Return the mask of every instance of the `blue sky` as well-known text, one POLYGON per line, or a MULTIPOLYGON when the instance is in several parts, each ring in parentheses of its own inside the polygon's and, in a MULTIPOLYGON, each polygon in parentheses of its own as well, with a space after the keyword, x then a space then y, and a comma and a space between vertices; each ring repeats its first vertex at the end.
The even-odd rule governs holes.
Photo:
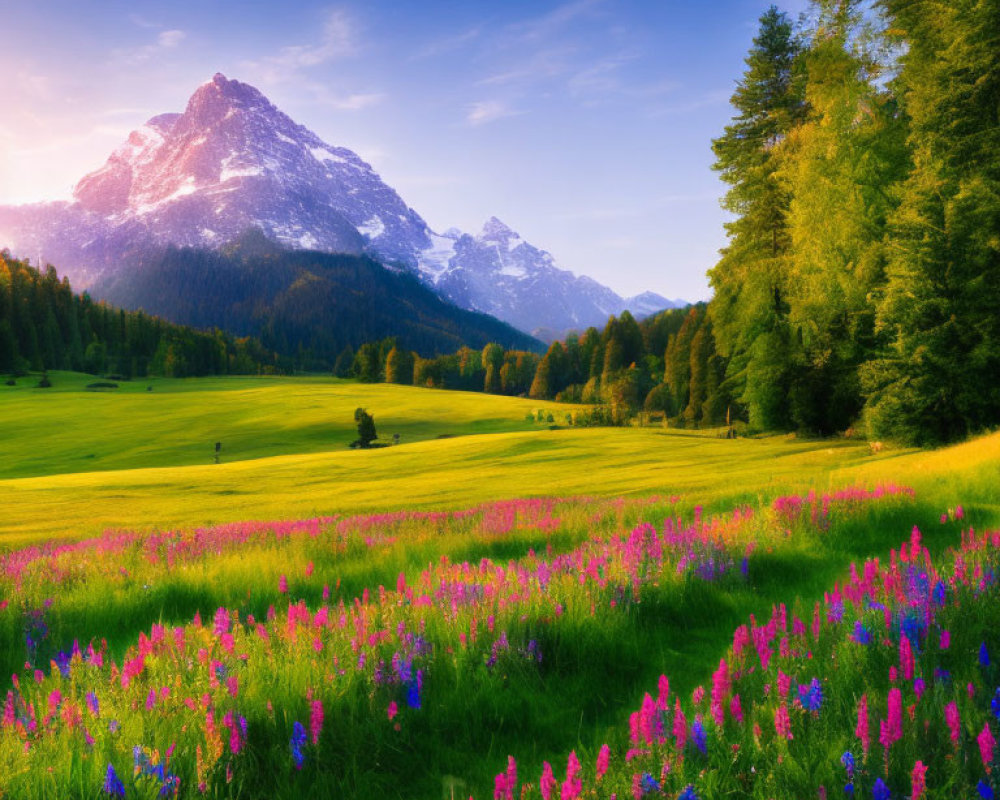
MULTIPOLYGON (((729 98, 766 2, 729 0, 706 3, 665 0, 570 0, 566 2, 288 2, 218 0, 82 3, 77 0, 8 0, 2 13, 5 43, 0 52, 0 203, 65 198, 78 178, 99 166, 129 131, 157 113, 182 110, 192 91, 217 71, 259 87, 277 106, 329 142, 358 151, 436 229, 478 230, 490 215, 498 216, 537 246, 552 252, 560 266, 595 278, 625 295, 651 289, 671 297, 702 299, 710 294, 705 275, 725 240, 719 198, 725 189, 712 171, 710 143, 730 118, 729 98)), ((807 0, 780 4, 796 17, 807 0)))

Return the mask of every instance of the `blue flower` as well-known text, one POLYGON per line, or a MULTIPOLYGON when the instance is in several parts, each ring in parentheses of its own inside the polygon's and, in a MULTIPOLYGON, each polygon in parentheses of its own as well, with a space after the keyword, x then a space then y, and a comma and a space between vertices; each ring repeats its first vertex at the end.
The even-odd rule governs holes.
POLYGON ((991 701, 991 709, 995 717, 1000 721, 1000 687, 998 687, 996 691, 994 696, 991 701))
POLYGON ((860 620, 855 622, 854 631, 852 637, 857 643, 864 645, 870 644, 872 640, 872 635, 866 628, 860 620))
POLYGON ((306 731, 301 722, 295 721, 293 727, 293 732, 290 740, 290 744, 293 760, 296 768, 301 769, 305 757, 302 749, 305 745, 307 741, 307 736, 306 731))
POLYGON ((933 599, 939 606, 943 606, 945 604, 947 595, 947 589, 944 583, 939 580, 935 585, 933 592, 933 599))
POLYGON ((703 755, 707 754, 707 733, 699 716, 692 724, 692 738, 694 743, 697 748, 703 755))
POLYGON ((980 797, 984 800, 994 800, 995 796, 993 789, 988 784, 981 780, 977 783, 977 791, 980 797))
POLYGON ((854 787, 853 783, 846 783, 844 789, 845 795, 853 797, 854 793, 854 787))
POLYGON ((849 777, 853 776, 853 774, 855 767, 855 759, 853 755, 850 751, 845 751, 841 758, 841 762, 845 768, 849 777))
POLYGON ((409 707, 413 709, 421 709, 421 700, 419 687, 417 681, 413 680, 407 685, 406 700, 409 707))
POLYGON ((107 769, 105 781, 103 787, 103 792, 112 797, 116 797, 125 798, 125 788, 122 782, 119 778, 112 764, 110 762, 107 769))
POLYGON ((647 772, 642 774, 640 781, 641 790, 644 794, 660 790, 660 784, 653 777, 650 773, 647 772))
POLYGON ((979 662, 981 666, 986 667, 990 666, 990 658, 988 650, 985 641, 981 645, 979 652, 979 662))
POLYGON ((872 793, 874 800, 890 800, 891 794, 888 788, 881 778, 877 778, 873 786, 872 793))
POLYGON ((689 784, 685 788, 679 796, 678 800, 699 800, 694 790, 693 785, 689 784))
POLYGON ((798 688, 799 699, 802 705, 806 710, 813 711, 819 711, 823 700, 822 687, 818 678, 813 678, 809 685, 799 685, 798 688))

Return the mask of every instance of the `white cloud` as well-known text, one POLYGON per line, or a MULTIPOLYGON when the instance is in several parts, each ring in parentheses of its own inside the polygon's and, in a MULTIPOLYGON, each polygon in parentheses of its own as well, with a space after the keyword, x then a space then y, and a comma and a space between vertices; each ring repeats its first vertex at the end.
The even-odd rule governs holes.
POLYGON ((428 58, 455 51, 480 38, 482 31, 482 26, 476 26, 460 33, 432 41, 425 45, 413 55, 413 59, 428 58))
POLYGON ((114 61, 130 64, 137 64, 145 62, 154 57, 177 48, 186 37, 186 32, 176 29, 172 29, 159 32, 154 43, 138 47, 112 50, 112 56, 114 61))
POLYGON ((245 62, 247 67, 258 72, 264 81, 271 84, 286 82, 297 79, 303 71, 329 62, 357 55, 361 48, 359 28, 353 18, 344 9, 334 9, 329 12, 324 22, 321 36, 318 42, 300 45, 292 45, 281 48, 278 54, 255 61, 245 62))
POLYGON ((326 104, 338 110, 352 111, 367 108, 379 104, 386 96, 382 93, 375 92, 371 93, 356 93, 341 97, 332 96, 326 100, 326 104))
POLYGON ((160 48, 169 49, 176 47, 184 39, 186 35, 184 31, 175 29, 163 31, 157 36, 157 43, 160 48))
POLYGON ((523 113, 510 108, 505 102, 494 100, 475 102, 470 108, 466 117, 466 122, 473 126, 485 124, 507 117, 516 116, 523 113))

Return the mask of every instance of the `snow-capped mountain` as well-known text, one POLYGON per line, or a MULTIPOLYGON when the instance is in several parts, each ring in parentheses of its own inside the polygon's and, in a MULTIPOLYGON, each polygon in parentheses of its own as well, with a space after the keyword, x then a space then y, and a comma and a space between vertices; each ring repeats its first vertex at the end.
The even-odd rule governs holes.
POLYGON ((338 253, 368 253, 394 268, 410 270, 458 306, 489 313, 526 331, 544 328, 558 331, 600 323, 629 306, 639 316, 673 304, 649 292, 630 302, 594 281, 557 268, 550 254, 531 245, 493 217, 477 237, 452 230, 438 235, 355 152, 328 144, 280 111, 256 88, 218 74, 195 91, 184 112, 158 115, 133 132, 99 170, 84 177, 75 187, 73 201, 0 208, 0 244, 20 255, 52 262, 81 289, 127 264, 129 255, 167 244, 218 249, 253 227, 285 246, 338 253))

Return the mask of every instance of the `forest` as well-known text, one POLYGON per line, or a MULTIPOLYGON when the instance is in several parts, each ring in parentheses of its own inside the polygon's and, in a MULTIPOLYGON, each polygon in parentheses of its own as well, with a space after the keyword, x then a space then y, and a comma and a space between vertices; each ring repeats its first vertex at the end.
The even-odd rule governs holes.
POLYGON ((334 371, 339 377, 355 377, 364 382, 385 382, 490 393, 595 405, 594 411, 583 421, 596 424, 623 424, 640 412, 655 415, 681 427, 715 426, 724 424, 732 413, 733 400, 725 386, 725 363, 716 352, 707 305, 703 303, 684 308, 668 310, 638 322, 628 311, 610 319, 601 332, 591 326, 581 335, 573 334, 551 344, 543 356, 523 350, 507 350, 492 342, 480 350, 464 347, 454 354, 425 358, 401 347, 395 338, 387 338, 341 354, 334 371))
POLYGON ((883 0, 872 7, 853 2, 826 0, 814 6, 812 19, 798 27, 774 7, 765 12, 732 101, 735 118, 713 145, 717 169, 729 188, 723 205, 732 215, 726 248, 709 275, 714 294, 709 309, 717 354, 726 361, 726 384, 753 429, 797 429, 826 435, 860 424, 871 437, 928 445, 959 439, 1000 422, 1000 48, 1000 5, 994 2, 913 3, 908 0, 883 0))
POLYGON ((264 349, 256 338, 238 338, 218 330, 203 332, 167 322, 141 312, 128 312, 74 293, 67 279, 60 279, 52 265, 41 271, 0 250, 0 372, 16 375, 52 369, 76 370, 99 375, 112 374, 125 378, 152 376, 183 377, 222 374, 255 374, 287 371, 291 363, 264 349))
POLYGON ((399 351, 391 340, 360 348, 351 368, 343 357, 337 369, 360 378, 605 404, 618 422, 640 410, 661 413, 678 424, 710 426, 741 418, 752 431, 796 431, 823 436, 856 429, 871 437, 927 446, 957 440, 1000 423, 1000 100, 1000 5, 986 3, 920 4, 889 0, 872 7, 842 0, 816 3, 811 18, 797 23, 773 6, 765 13, 731 102, 736 115, 713 144, 715 167, 729 187, 722 204, 731 214, 727 244, 708 276, 714 294, 709 303, 666 312, 638 324, 627 312, 604 327, 553 343, 543 357, 490 345, 430 360, 399 351))

